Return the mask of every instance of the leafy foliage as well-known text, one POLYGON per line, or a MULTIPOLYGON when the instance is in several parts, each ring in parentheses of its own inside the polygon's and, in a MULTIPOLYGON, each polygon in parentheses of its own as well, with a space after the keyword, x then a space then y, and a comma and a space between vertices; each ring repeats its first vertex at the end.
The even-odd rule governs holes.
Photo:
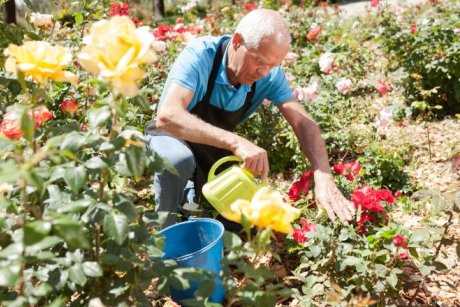
POLYGON ((390 68, 395 69, 402 67, 406 75, 403 82, 406 93, 407 101, 415 111, 415 114, 429 114, 438 115, 455 114, 460 112, 460 89, 457 81, 460 75, 460 40, 458 34, 456 33, 459 21, 458 15, 459 9, 458 2, 455 1, 446 5, 440 4, 430 9, 420 16, 410 18, 408 23, 400 23, 388 10, 382 17, 381 25, 382 29, 381 34, 382 41, 386 51, 391 57, 390 68))

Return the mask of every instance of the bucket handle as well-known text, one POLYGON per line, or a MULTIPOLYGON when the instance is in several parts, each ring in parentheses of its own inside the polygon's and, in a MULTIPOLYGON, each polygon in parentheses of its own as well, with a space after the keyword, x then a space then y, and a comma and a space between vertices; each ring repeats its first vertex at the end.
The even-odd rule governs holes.
POLYGON ((222 158, 216 161, 211 168, 208 175, 208 182, 215 178, 215 172, 219 166, 220 167, 223 164, 227 162, 234 161, 238 162, 242 162, 242 161, 239 157, 232 155, 230 155, 222 158))

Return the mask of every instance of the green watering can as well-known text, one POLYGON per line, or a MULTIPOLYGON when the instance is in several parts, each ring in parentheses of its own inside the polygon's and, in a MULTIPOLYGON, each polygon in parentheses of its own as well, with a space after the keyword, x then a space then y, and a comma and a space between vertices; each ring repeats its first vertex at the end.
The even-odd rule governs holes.
POLYGON ((256 182, 252 173, 248 170, 238 165, 234 165, 221 172, 217 176, 215 173, 218 167, 227 162, 233 161, 242 162, 242 160, 235 156, 227 156, 216 161, 209 171, 208 178, 208 182, 203 186, 202 191, 203 194, 212 206, 224 217, 229 220, 236 222, 240 222, 240 214, 232 211, 231 206, 236 200, 241 199, 251 201, 255 193, 260 187, 256 182))

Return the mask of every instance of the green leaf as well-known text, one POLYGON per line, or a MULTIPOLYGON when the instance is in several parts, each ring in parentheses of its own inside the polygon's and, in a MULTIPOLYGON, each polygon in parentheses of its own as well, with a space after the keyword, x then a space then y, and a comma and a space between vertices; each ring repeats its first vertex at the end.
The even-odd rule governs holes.
POLYGON ((94 204, 95 204, 95 200, 90 198, 85 198, 76 201, 72 201, 68 203, 64 203, 62 207, 57 208, 56 212, 63 213, 77 213, 85 211, 87 208, 94 204))
POLYGON ((133 146, 129 146, 126 151, 125 154, 128 170, 130 171, 133 176, 138 177, 142 176, 144 172, 146 158, 143 147, 133 146))
POLYGON ((272 232, 270 228, 265 228, 267 229, 262 230, 262 232, 258 233, 257 239, 257 243, 259 246, 259 248, 263 248, 267 246, 270 242, 272 232))
POLYGON ((69 150, 75 152, 79 150, 86 142, 86 139, 83 133, 79 132, 72 132, 65 135, 65 136, 60 146, 61 151, 62 150, 69 150))
POLYGON ((430 236, 430 232, 428 229, 424 228, 420 228, 412 231, 411 237, 411 241, 412 241, 415 243, 425 242, 429 240, 430 236))
POLYGON ((68 168, 65 171, 64 176, 64 180, 68 186, 69 186, 73 193, 77 194, 86 182, 87 173, 85 167, 80 165, 81 166, 68 168))
POLYGON ((172 174, 179 176, 179 174, 175 167, 168 160, 163 158, 157 153, 155 151, 149 150, 148 153, 150 157, 151 162, 149 168, 150 166, 150 171, 154 172, 159 171, 166 170, 172 174))
POLYGON ((96 109, 92 109, 88 111, 88 121, 89 125, 91 128, 95 128, 102 125, 103 124, 111 117, 111 112, 109 108, 110 107, 104 106, 96 109))
POLYGON ((21 257, 19 256, 22 254, 24 247, 22 243, 12 243, 5 248, 0 251, 0 258, 9 258, 9 259, 21 257))
POLYGON ((87 161, 86 160, 85 166, 89 169, 99 170, 100 169, 104 169, 108 167, 107 163, 104 162, 101 158, 96 156, 97 157, 93 157, 87 161))
POLYGON ((5 152, 13 150, 15 148, 15 144, 11 141, 2 135, 0 135, 0 152, 5 152))
POLYGON ((24 238, 23 236, 24 243, 27 247, 28 246, 32 245, 42 240, 50 233, 52 226, 51 222, 45 221, 38 221, 40 220, 25 224, 23 228, 24 232, 24 238))
POLYGON ((78 285, 83 286, 86 284, 87 280, 87 279, 83 271, 83 267, 81 264, 77 263, 76 262, 69 270, 69 277, 71 281, 78 285))
POLYGON ((130 222, 136 220, 138 217, 138 213, 136 208, 132 201, 127 197, 121 194, 116 194, 113 199, 114 207, 115 208, 121 212, 126 215, 126 216, 130 222))
POLYGON ((104 221, 104 232, 119 245, 122 245, 126 239, 128 235, 128 220, 125 214, 117 212, 114 210, 105 216, 104 221))
POLYGON ((434 267, 425 265, 421 265, 417 268, 419 268, 420 272, 423 276, 427 276, 428 275, 433 271, 434 267))
POLYGON ((316 258, 321 254, 321 247, 320 247, 316 245, 313 245, 309 247, 309 249, 313 257, 316 258))
POLYGON ((83 271, 87 277, 99 277, 103 275, 103 272, 101 266, 96 262, 92 262, 86 261, 88 262, 83 262, 82 267, 83 267, 83 271))
POLYGON ((27 247, 26 248, 26 254, 30 256, 34 256, 39 252, 53 247, 57 244, 62 242, 64 241, 60 238, 56 236, 48 236, 39 242, 34 244, 27 247))
POLYGON ((347 256, 340 264, 340 271, 342 271, 348 267, 348 266, 352 266, 356 267, 361 261, 361 259, 353 256, 347 256))
POLYGON ((375 271, 377 274, 377 276, 382 278, 386 276, 387 274, 388 269, 385 265, 379 264, 375 264, 375 271))
POLYGON ((41 297, 48 295, 53 289, 52 286, 47 283, 43 283, 41 284, 40 284, 36 287, 32 289, 32 293, 34 296, 41 297))
POLYGON ((65 240, 68 245, 72 248, 79 248, 88 249, 90 246, 89 242, 86 236, 86 233, 82 225, 80 225, 78 221, 73 220, 70 216, 63 216, 53 221, 53 232, 57 235, 65 240))
POLYGON ((440 261, 435 261, 434 260, 433 265, 436 269, 436 270, 441 271, 447 270, 449 269, 445 264, 440 261))
POLYGON ((21 116, 21 130, 23 133, 25 138, 30 142, 33 140, 34 128, 34 122, 32 118, 30 116, 27 107, 23 112, 21 116))
POLYGON ((0 162, 0 182, 7 183, 15 183, 20 177, 21 173, 17 165, 14 160, 7 160, 3 162, 0 162))
POLYGON ((391 272, 389 276, 386 279, 386 281, 390 284, 392 288, 396 289, 396 286, 398 282, 398 278, 396 274, 393 272, 391 272))
POLYGON ((82 13, 81 12, 77 12, 74 14, 75 22, 77 26, 82 24, 84 20, 84 17, 82 13))
POLYGON ((60 296, 55 299, 54 300, 53 302, 46 306, 47 307, 64 307, 66 302, 66 298, 64 296, 60 296))
POLYGON ((19 274, 21 269, 21 265, 18 261, 13 263, 9 263, 9 264, 2 267, 0 267, 0 286, 5 287, 13 287, 16 283, 19 278, 19 274))
POLYGON ((117 297, 121 295, 127 291, 131 287, 128 285, 126 286, 122 286, 114 288, 109 291, 109 293, 115 295, 113 296, 117 297))

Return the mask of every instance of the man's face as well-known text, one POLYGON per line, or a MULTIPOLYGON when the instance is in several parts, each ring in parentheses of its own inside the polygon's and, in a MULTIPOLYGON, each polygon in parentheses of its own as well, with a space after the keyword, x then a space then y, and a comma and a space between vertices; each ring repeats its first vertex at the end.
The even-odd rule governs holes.
POLYGON ((258 47, 259 48, 248 48, 245 44, 242 37, 237 33, 235 33, 234 38, 233 45, 236 50, 234 61, 231 66, 235 68, 236 77, 239 83, 244 84, 252 85, 252 83, 266 76, 273 67, 279 66, 288 52, 289 48, 289 44, 282 44, 276 43, 274 39, 270 38, 263 38, 258 47))

